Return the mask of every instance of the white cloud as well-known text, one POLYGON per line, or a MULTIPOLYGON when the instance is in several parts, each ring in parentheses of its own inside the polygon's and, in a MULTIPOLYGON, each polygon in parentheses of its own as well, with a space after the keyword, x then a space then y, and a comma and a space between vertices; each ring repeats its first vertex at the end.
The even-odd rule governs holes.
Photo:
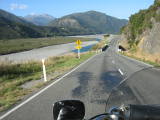
POLYGON ((28 15, 36 15, 36 13, 32 12, 28 15))
POLYGON ((28 8, 28 6, 24 4, 21 4, 14 3, 10 4, 10 9, 13 10, 18 9, 23 10, 28 8))

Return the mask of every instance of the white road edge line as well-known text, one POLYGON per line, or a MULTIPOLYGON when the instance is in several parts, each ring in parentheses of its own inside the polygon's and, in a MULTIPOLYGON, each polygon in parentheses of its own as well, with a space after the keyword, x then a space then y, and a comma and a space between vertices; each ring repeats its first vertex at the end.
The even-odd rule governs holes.
POLYGON ((126 58, 127 59, 138 62, 147 66, 152 67, 154 66, 149 64, 148 64, 139 60, 129 57, 124 55, 118 54, 119 55, 126 58))
POLYGON ((125 74, 120 70, 122 69, 118 69, 118 70, 122 76, 123 75, 125 74))
POLYGON ((81 67, 81 66, 85 64, 96 56, 99 55, 98 53, 97 55, 95 55, 90 58, 89 59, 82 63, 78 66, 69 72, 65 74, 65 75, 58 79, 54 82, 47 86, 43 89, 41 90, 37 93, 32 96, 25 101, 21 103, 6 113, 4 115, 0 116, 0 120, 2 120, 3 119, 16 110, 30 101, 39 95, 52 86, 60 81, 65 77, 72 73, 74 71, 81 67))

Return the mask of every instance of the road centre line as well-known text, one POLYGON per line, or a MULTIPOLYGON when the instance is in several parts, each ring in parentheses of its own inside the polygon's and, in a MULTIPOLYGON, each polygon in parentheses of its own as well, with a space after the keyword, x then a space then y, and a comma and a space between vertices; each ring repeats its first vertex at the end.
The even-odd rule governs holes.
POLYGON ((118 69, 118 70, 122 76, 123 75, 125 74, 120 70, 122 69, 118 69))

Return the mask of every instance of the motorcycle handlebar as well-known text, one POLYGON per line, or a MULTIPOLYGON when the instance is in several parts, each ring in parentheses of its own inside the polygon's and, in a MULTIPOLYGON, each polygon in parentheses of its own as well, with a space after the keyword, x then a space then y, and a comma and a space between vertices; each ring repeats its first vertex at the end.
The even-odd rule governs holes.
POLYGON ((131 105, 129 106, 130 108, 130 115, 129 120, 160 120, 160 106, 148 105, 131 105))

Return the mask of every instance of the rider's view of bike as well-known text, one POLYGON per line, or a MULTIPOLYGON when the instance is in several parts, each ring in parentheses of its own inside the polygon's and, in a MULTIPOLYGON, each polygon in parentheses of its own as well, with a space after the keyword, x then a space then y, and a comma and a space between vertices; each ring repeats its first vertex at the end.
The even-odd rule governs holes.
POLYGON ((85 118, 85 107, 84 103, 78 100, 68 100, 60 101, 56 102, 53 106, 53 114, 54 120, 160 120, 160 106, 159 102, 160 98, 160 91, 156 91, 159 89, 160 84, 159 80, 160 76, 160 70, 159 68, 149 67, 135 73, 129 77, 123 80, 119 85, 112 89, 112 90, 108 98, 106 98, 105 110, 104 113, 94 116, 91 118, 85 118), (151 76, 147 73, 151 72, 154 73, 155 77, 151 79, 151 76))
POLYGON ((0 120, 160 120, 160 0, 0 0, 0 120))

